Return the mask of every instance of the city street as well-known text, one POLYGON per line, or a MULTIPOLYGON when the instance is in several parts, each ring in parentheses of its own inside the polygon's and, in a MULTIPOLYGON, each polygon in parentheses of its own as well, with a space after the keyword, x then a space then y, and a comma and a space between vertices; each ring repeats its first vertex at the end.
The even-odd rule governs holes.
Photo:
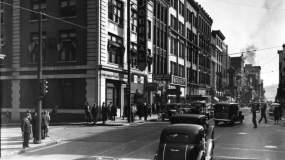
MULTIPOLYGON (((37 159, 35 160, 44 159, 96 159, 96 157, 111 157, 137 159, 152 159, 158 145, 160 131, 166 126, 170 124, 166 122, 147 122, 144 124, 133 126, 106 127, 102 126, 91 127, 89 126, 58 126, 53 129, 57 135, 50 135, 50 136, 61 139, 60 143, 39 149, 26 153, 9 157, 9 159, 37 159)), ((242 159, 281 160, 285 155, 285 147, 284 138, 285 128, 283 123, 277 126, 270 120, 268 124, 261 123, 256 130, 253 128, 251 122, 251 116, 247 110, 247 115, 243 124, 237 124, 233 126, 227 126, 222 124, 216 127, 215 132, 215 149, 214 151, 215 159, 242 159)))

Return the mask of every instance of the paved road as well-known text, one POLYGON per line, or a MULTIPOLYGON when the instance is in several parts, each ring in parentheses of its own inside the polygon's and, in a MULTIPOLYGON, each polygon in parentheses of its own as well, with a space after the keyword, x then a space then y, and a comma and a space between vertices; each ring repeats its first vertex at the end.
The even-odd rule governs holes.
MULTIPOLYGON (((160 131, 169 123, 157 122, 149 122, 140 126, 117 127, 113 127, 103 132, 97 131, 95 127, 89 129, 86 127, 78 129, 68 127, 61 131, 62 128, 57 128, 61 134, 67 134, 79 130, 79 135, 76 137, 70 136, 63 139, 61 143, 57 145, 44 148, 32 152, 10 157, 10 159, 27 159, 31 160, 48 159, 76 159, 78 160, 93 159, 97 156, 137 159, 152 159, 154 153, 157 148, 160 131), (79 136, 84 135, 85 137, 79 136)), ((272 121, 270 124, 262 124, 256 129, 252 128, 250 117, 250 115, 247 115, 245 124, 232 126, 232 127, 223 125, 217 126, 215 132, 216 139, 215 154, 216 159, 243 159, 280 160, 285 158, 285 127, 272 125, 272 121)))

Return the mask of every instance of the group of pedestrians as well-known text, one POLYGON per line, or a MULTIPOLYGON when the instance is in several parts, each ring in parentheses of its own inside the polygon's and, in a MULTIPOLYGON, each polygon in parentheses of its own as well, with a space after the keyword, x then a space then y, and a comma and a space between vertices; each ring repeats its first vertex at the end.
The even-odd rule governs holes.
MULTIPOLYGON (((257 128, 257 115, 256 117, 257 111, 261 110, 260 111, 260 118, 258 122, 260 124, 264 118, 264 123, 267 124, 267 104, 265 103, 263 104, 254 104, 251 106, 252 120, 254 126, 252 127, 257 128)), ((282 110, 280 106, 275 106, 273 109, 274 123, 275 125, 279 123, 279 120, 281 120, 282 114, 282 110)))
POLYGON ((46 110, 41 113, 41 125, 40 123, 41 129, 41 136, 39 139, 37 132, 37 128, 36 130, 38 120, 38 116, 36 112, 31 113, 30 111, 27 111, 24 116, 21 123, 21 127, 23 142, 23 148, 29 147, 29 141, 32 136, 33 138, 33 143, 37 143, 37 140, 42 139, 46 139, 44 138, 48 137, 48 132, 50 120, 50 116, 48 111, 46 110))
MULTIPOLYGON (((117 115, 117 108, 111 101, 107 106, 104 101, 101 106, 101 110, 102 120, 105 125, 105 123, 108 119, 109 120, 115 121, 115 119, 117 115)), ((85 116, 88 123, 94 122, 92 123, 96 124, 99 118, 99 112, 100 114, 99 106, 95 103, 91 108, 88 102, 86 102, 84 108, 85 112, 85 116)))

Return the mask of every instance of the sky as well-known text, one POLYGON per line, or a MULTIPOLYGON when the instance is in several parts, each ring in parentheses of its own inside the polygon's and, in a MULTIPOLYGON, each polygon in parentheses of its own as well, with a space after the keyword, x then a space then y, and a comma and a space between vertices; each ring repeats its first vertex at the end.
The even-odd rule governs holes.
POLYGON ((285 44, 285 0, 196 0, 206 11, 213 19, 213 23, 212 30, 220 30, 226 36, 225 42, 228 46, 230 56, 239 56, 239 54, 235 54, 243 51, 255 49, 258 50, 247 57, 246 62, 261 66, 261 77, 264 81, 264 86, 275 84, 278 84, 279 64, 279 59, 277 51, 282 49, 282 45, 285 44))

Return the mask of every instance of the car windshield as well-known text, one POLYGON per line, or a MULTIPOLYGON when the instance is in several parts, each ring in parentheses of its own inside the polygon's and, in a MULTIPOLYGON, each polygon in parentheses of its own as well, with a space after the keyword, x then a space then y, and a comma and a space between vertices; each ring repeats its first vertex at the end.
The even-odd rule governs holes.
POLYGON ((165 136, 165 142, 168 143, 185 143, 189 142, 190 138, 190 136, 186 134, 182 133, 171 133, 165 136))
POLYGON ((229 106, 218 104, 214 106, 215 112, 228 112, 229 110, 229 106))

